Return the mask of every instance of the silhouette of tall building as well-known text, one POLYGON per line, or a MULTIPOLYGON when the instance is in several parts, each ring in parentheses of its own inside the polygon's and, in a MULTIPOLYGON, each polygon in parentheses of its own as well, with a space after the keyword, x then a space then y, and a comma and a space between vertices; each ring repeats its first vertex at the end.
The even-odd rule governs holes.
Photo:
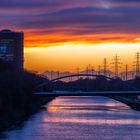
POLYGON ((10 30, 4 30, 0 31, 0 60, 7 63, 9 66, 9 70, 10 68, 11 67, 16 70, 23 70, 23 55, 24 39, 24 33, 22 32, 14 32, 10 30))

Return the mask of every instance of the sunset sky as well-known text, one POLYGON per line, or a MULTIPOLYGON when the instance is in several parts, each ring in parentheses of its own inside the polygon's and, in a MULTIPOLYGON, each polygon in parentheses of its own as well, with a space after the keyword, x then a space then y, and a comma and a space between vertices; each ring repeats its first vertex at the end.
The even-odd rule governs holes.
POLYGON ((26 0, 22 1, 18 0, 0 0, 0 29, 8 28, 17 31, 24 31, 25 35, 25 68, 29 70, 33 70, 41 72, 48 70, 71 71, 75 71, 77 67, 84 69, 87 65, 92 64, 96 69, 99 64, 101 65, 105 56, 108 60, 110 65, 114 55, 118 54, 120 57, 123 65, 128 64, 130 69, 132 69, 132 64, 134 60, 135 53, 140 50, 140 0, 26 0))

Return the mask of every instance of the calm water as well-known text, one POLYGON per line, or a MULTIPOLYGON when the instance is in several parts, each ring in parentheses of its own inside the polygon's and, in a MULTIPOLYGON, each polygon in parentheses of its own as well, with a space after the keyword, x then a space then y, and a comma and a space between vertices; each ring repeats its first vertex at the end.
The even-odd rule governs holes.
POLYGON ((16 130, 10 131, 5 133, 5 138, 0 138, 6 140, 140 140, 140 112, 135 111, 131 109, 127 106, 121 103, 105 97, 59 97, 54 100, 43 110, 35 115, 26 122, 23 126, 16 130))

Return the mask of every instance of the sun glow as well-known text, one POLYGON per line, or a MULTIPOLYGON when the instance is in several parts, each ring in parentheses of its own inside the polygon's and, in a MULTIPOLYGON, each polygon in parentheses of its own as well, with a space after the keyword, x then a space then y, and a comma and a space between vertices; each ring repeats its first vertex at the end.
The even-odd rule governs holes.
MULTIPOLYGON (((43 47, 25 48, 25 68, 31 70, 35 70, 39 72, 42 72, 46 70, 50 70, 69 71, 75 71, 78 66, 81 70, 87 68, 85 67, 89 64, 95 67, 95 68, 99 66, 97 65, 102 65, 103 61, 103 58, 107 58, 110 65, 114 55, 118 54, 120 56, 122 64, 128 64, 130 69, 132 69, 132 65, 135 53, 140 50, 140 43, 112 43, 92 44, 70 43, 66 43, 63 45, 59 45, 48 47, 43 47)), ((123 66, 122 69, 123 71, 123 66)))

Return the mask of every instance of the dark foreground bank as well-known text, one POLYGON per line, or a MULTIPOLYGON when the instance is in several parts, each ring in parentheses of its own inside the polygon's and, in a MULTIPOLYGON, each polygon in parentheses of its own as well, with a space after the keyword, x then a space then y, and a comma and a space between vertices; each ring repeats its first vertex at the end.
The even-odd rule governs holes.
POLYGON ((41 106, 42 105, 48 102, 54 98, 55 97, 40 98, 42 97, 34 97, 32 93, 34 92, 34 87, 44 81, 46 81, 47 80, 43 78, 36 75, 36 74, 25 72, 19 73, 12 71, 5 71, 0 72, 0 131, 3 131, 14 127, 18 124, 19 124, 25 120, 31 115, 39 110, 41 106))
MULTIPOLYGON (((50 97, 39 97, 32 94, 35 90, 35 87, 41 83, 42 83, 48 80, 46 79, 45 79, 35 74, 27 72, 16 72, 12 70, 10 71, 5 71, 0 69, 0 131, 3 131, 12 128, 16 126, 25 120, 31 115, 38 111, 43 104, 45 104, 50 101, 54 98, 56 98, 52 96, 50 97)), ((57 85, 57 83, 60 88, 62 84, 66 86, 62 86, 65 87, 70 84, 71 85, 77 85, 77 83, 83 87, 87 82, 87 80, 90 86, 88 90, 91 91, 95 91, 100 90, 98 91, 111 90, 131 90, 128 88, 135 87, 139 89, 140 89, 140 78, 138 78, 132 81, 128 81, 130 85, 131 86, 122 85, 122 81, 121 83, 120 80, 108 81, 104 79, 92 79, 94 80, 89 79, 81 79, 77 81, 66 83, 58 81, 58 82, 54 84, 57 85)), ((130 96, 132 97, 126 96, 128 97, 110 97, 116 100, 120 101, 128 105, 132 108, 136 110, 140 110, 140 105, 139 100, 137 96, 130 96)), ((88 89, 82 89, 83 91, 88 89)), ((72 90, 77 90, 75 89, 69 89, 72 90)), ((77 86, 72 86, 75 87, 77 86)))

